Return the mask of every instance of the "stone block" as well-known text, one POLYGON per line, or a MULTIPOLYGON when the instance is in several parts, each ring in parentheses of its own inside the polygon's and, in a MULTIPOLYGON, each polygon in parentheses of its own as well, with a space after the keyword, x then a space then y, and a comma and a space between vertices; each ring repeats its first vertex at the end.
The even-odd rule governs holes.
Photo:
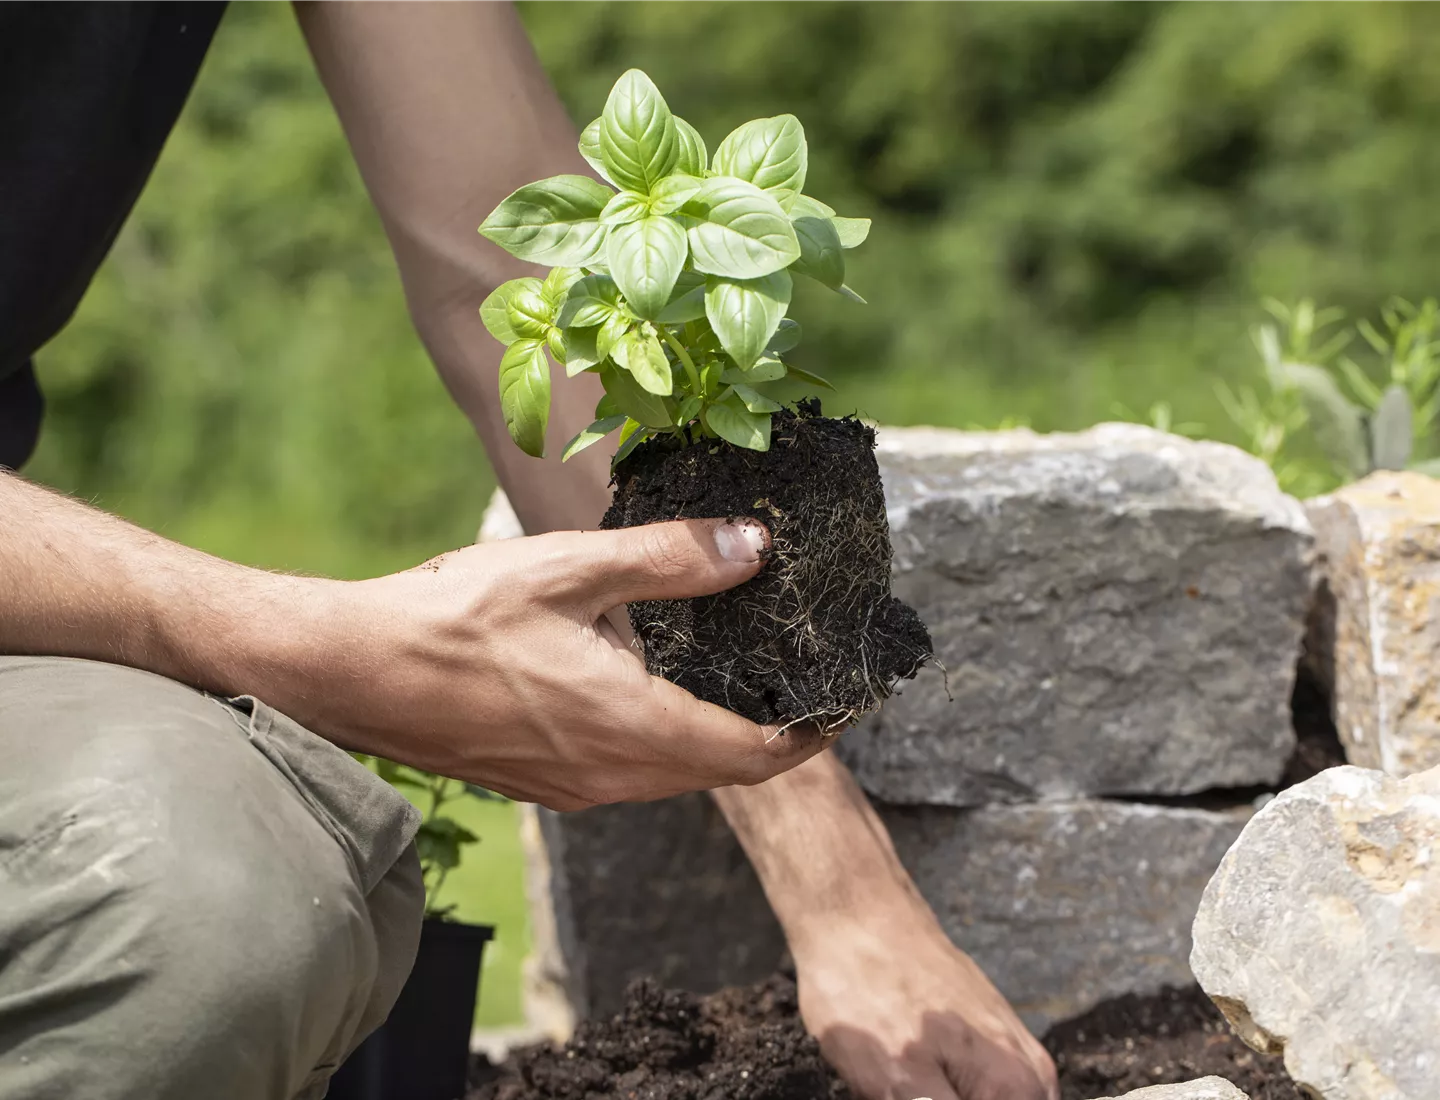
POLYGON ((1316 533, 1323 587, 1310 637, 1311 663, 1330 689, 1334 721, 1352 763, 1402 776, 1440 765, 1440 481, 1414 472, 1382 472, 1309 503, 1308 512, 1316 533))

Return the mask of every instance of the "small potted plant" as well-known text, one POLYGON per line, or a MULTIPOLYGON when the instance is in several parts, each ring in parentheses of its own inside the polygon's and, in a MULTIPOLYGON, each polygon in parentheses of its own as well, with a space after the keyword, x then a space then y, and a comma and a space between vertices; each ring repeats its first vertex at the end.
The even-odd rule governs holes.
POLYGON ((464 849, 480 839, 446 813, 448 808, 467 797, 494 799, 501 797, 474 785, 429 774, 377 758, 365 760, 385 780, 416 793, 425 815, 416 837, 426 895, 426 907, 417 957, 411 973, 387 1021, 363 1042, 333 1077, 327 1097, 334 1100, 457 1100, 465 1095, 474 1015, 484 949, 495 931, 489 926, 468 924, 453 920, 454 906, 440 906, 438 898, 448 874, 460 864, 464 849))
POLYGON ((872 429, 854 418, 824 418, 813 396, 786 403, 827 382, 788 360, 802 332, 787 315, 797 274, 859 303, 845 281, 845 252, 866 240, 869 220, 843 217, 805 192, 808 152, 802 124, 790 114, 748 122, 729 134, 710 155, 702 135, 672 112, 647 75, 630 69, 615 84, 601 115, 581 133, 580 152, 603 180, 575 174, 522 186, 495 209, 479 230, 518 258, 552 268, 546 277, 507 281, 486 299, 479 311, 489 332, 506 346, 499 373, 502 410, 514 442, 534 457, 544 454, 554 359, 569 375, 597 372, 605 391, 592 423, 565 446, 564 459, 616 432, 613 503, 602 525, 620 527, 680 518, 752 515, 772 531, 772 556, 759 576, 736 590, 701 599, 630 605, 630 615, 651 672, 760 723, 841 725, 874 708, 933 655, 930 638, 918 615, 891 595, 889 533, 872 429))

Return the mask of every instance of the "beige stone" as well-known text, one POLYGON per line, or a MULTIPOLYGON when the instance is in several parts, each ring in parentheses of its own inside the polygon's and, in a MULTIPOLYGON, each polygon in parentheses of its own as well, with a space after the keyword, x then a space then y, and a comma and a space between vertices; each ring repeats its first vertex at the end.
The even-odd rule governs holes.
POLYGON ((1312 660, 1331 690, 1334 720, 1351 762, 1402 777, 1440 764, 1440 480, 1410 472, 1381 472, 1310 503, 1308 513, 1316 533, 1324 582, 1311 631, 1312 660))
POLYGON ((1130 1092, 1116 1100, 1248 1100, 1247 1096, 1233 1085, 1221 1078, 1213 1076, 1185 1083, 1154 1086, 1130 1092))
POLYGON ((1241 1037, 1257 1050, 1282 1054, 1291 1077, 1321 1100, 1433 1100, 1440 1095, 1440 767, 1400 780, 1374 770, 1336 767, 1280 794, 1254 816, 1225 857, 1206 890, 1193 927, 1192 971, 1241 1037))

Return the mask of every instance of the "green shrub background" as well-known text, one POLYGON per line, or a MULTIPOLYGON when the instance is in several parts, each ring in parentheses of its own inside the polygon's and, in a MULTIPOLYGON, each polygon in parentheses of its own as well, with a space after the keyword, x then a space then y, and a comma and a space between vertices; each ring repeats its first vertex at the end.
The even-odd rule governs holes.
MULTIPOLYGON (((876 220, 869 242, 850 256, 850 283, 870 300, 863 308, 809 286, 792 309, 807 331, 801 363, 838 381, 828 407, 890 422, 1075 428, 1163 402, 1216 438, 1236 440, 1213 395, 1216 380, 1250 377, 1256 361, 1247 336, 1260 296, 1313 298, 1367 314, 1393 294, 1419 299, 1435 291, 1440 174, 1440 6, 1418 5, 731 3, 524 4, 523 16, 578 125, 594 116, 620 70, 641 66, 713 146, 735 123, 788 110, 803 119, 811 144, 810 191, 844 213, 876 220)), ((232 5, 192 99, 142 201, 73 323, 38 359, 50 410, 40 453, 26 473, 85 496, 174 538, 256 565, 357 577, 404 566, 471 538, 494 480, 468 425, 449 403, 409 325, 390 254, 286 4, 232 5)), ((473 862, 468 911, 513 925, 519 918, 511 811, 484 811, 493 840, 473 862)), ((517 938, 483 1010, 491 1023, 513 1016, 517 938)))

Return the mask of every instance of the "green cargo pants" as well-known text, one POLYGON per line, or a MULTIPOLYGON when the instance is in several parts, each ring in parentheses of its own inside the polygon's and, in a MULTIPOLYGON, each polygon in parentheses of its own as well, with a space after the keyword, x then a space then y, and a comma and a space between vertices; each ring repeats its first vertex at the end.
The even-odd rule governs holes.
POLYGON ((424 903, 413 840, 419 814, 397 792, 343 752, 253 699, 219 700, 152 674, 97 662, 52 658, 0 657, 0 1100, 319 1100, 336 1065, 387 1016, 414 961, 424 903))

